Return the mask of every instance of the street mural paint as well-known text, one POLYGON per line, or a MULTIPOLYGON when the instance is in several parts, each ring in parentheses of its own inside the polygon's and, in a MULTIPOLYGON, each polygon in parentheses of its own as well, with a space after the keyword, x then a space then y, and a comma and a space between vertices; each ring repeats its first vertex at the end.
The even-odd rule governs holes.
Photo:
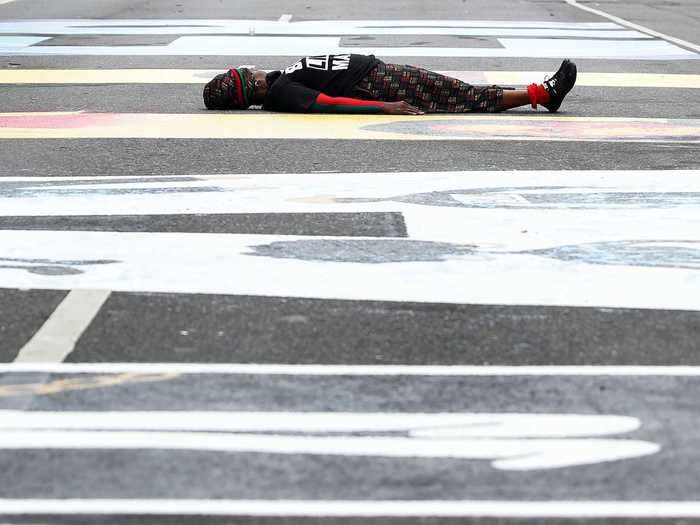
POLYGON ((420 120, 372 124, 361 128, 368 131, 405 134, 412 136, 427 136, 433 139, 439 138, 481 140, 492 138, 521 140, 525 137, 530 140, 571 141, 612 140, 623 137, 627 141, 669 141, 690 142, 697 141, 700 128, 700 120, 686 120, 674 122, 667 120, 618 119, 607 121, 588 121, 585 126, 578 126, 571 120, 561 121, 513 120, 509 117, 503 115, 500 119, 482 120, 471 122, 432 120, 428 117, 420 120))
MULTIPOLYGON (((633 371, 610 375, 608 367, 586 367, 585 375, 529 372, 481 367, 455 374, 455 367, 416 367, 427 374, 405 375, 399 371, 362 373, 366 367, 347 367, 343 374, 334 367, 283 366, 275 371, 221 364, 202 369, 202 364, 144 363, 132 365, 131 378, 125 385, 95 389, 88 388, 31 397, 31 410, 23 411, 25 400, 0 396, 0 458, 23 469, 0 470, 0 498, 134 498, 175 499, 193 497, 192 486, 199 487, 207 498, 318 501, 345 499, 370 503, 377 500, 586 501, 696 501, 700 483, 693 468, 699 458, 694 400, 700 395, 699 376, 674 371, 674 367, 639 377, 633 371), (111 467, 85 484, 72 483, 76 463, 89 472, 107 462, 111 467), (168 484, 153 484, 152 479, 167 473, 168 484), (296 481, 292 484, 279 472, 293 472, 296 481), (179 375, 166 380, 156 379, 175 372, 179 375), (139 373, 156 380, 137 380, 139 373), (627 480, 638 480, 631 492, 627 480)), ((0 384, 74 382, 89 383, 92 376, 120 378, 127 370, 114 363, 93 363, 81 373, 75 371, 86 364, 27 365, 20 370, 8 364, 0 372, 0 384)))
POLYGON ((526 304, 687 309, 700 310, 700 218, 697 213, 700 178, 697 171, 662 172, 658 171, 529 172, 524 185, 522 172, 482 172, 343 174, 277 174, 163 177, 7 178, 0 182, 0 214, 9 220, 17 215, 29 225, 35 216, 38 228, 0 230, 0 287, 65 289, 88 288, 130 291, 231 294, 455 303, 526 304), (178 233, 79 231, 79 223, 66 231, 52 231, 46 217, 74 216, 76 209, 85 216, 135 216, 248 213, 262 217, 283 213, 293 222, 295 213, 393 213, 403 217, 406 238, 306 234, 270 235, 189 232, 186 220, 178 233), (395 195, 399 186, 406 194, 395 195))
POLYGON ((110 264, 120 262, 116 260, 64 260, 42 259, 12 258, 0 257, 0 270, 6 269, 25 270, 30 273, 39 275, 50 276, 75 275, 84 273, 86 270, 81 268, 84 266, 110 264))
POLYGON ((572 242, 574 237, 587 237, 586 232, 557 232, 564 237, 558 242, 537 236, 529 242, 506 237, 489 236, 491 242, 454 245, 445 242, 395 239, 385 244, 375 239, 301 237, 297 236, 171 233, 131 233, 68 231, 0 231, 3 258, 42 259, 49 253, 57 260, 115 260, 118 264, 81 267, 82 273, 47 275, 9 268, 0 271, 0 288, 84 289, 302 297, 398 301, 499 304, 527 304, 700 310, 700 281, 697 225, 687 224, 682 241, 659 241, 665 237, 602 244, 593 248, 572 242), (370 244, 377 252, 365 251, 370 244), (255 256, 260 249, 264 256, 255 256))
POLYGON ((349 52, 365 54, 380 53, 385 56, 507 57, 582 58, 648 60, 677 60, 698 58, 695 53, 668 42, 613 23, 573 23, 530 21, 356 20, 283 21, 261 20, 20 20, 0 22, 0 53, 8 55, 221 55, 224 49, 235 49, 239 55, 258 56, 294 56, 349 52), (142 45, 114 45, 113 35, 172 35, 169 39, 142 45))
POLYGON ((284 114, 254 111, 245 112, 178 114, 91 113, 85 112, 51 113, 0 113, 0 139, 71 139, 107 138, 298 139, 333 140, 461 140, 601 142, 700 143, 700 119, 617 118, 601 117, 571 117, 547 114, 510 115, 450 114, 420 116, 303 114, 284 114))
MULTIPOLYGON (((0 383, 0 398, 20 398, 28 396, 47 396, 73 391, 102 389, 120 385, 154 381, 166 381, 178 377, 177 373, 147 374, 121 373, 123 374, 115 374, 91 376, 79 376, 42 382, 29 383, 23 382, 14 384, 0 383)), ((17 421, 16 417, 18 413, 4 411, 7 416, 13 416, 12 421, 17 421)), ((0 422, 0 433, 3 426, 0 422)))
POLYGON ((371 264, 406 262, 439 262, 450 256, 468 254, 474 251, 475 246, 463 246, 446 243, 392 239, 312 239, 300 241, 278 241, 264 245, 253 246, 253 255, 276 258, 285 258, 310 261, 350 262, 354 263, 371 264))
POLYGON ((533 250, 525 253, 550 257, 565 261, 581 261, 588 264, 634 266, 668 268, 700 269, 700 241, 666 240, 655 241, 621 241, 559 246, 547 249, 533 250))
POLYGON ((444 243, 395 239, 376 240, 372 239, 309 239, 307 240, 281 241, 253 247, 254 255, 286 259, 377 264, 402 262, 441 261, 451 256, 476 253, 498 255, 508 254, 539 255, 564 261, 577 262, 588 264, 634 266, 687 269, 700 269, 700 241, 667 240, 645 241, 620 241, 557 246, 551 248, 511 252, 479 250, 477 246, 466 246, 444 243))
POLYGON ((522 471, 569 467, 635 458, 657 453, 660 449, 658 444, 638 440, 600 438, 638 430, 641 422, 636 418, 606 415, 560 414, 485 414, 453 413, 448 414, 300 412, 188 412, 184 419, 182 412, 36 412, 0 411, 0 449, 155 449, 344 456, 374 456, 390 458, 439 458, 489 460, 494 469, 522 471))
POLYGON ((78 209, 84 215, 124 215, 209 213, 304 212, 339 212, 399 210, 408 214, 418 206, 430 208, 495 209, 508 210, 588 210, 643 211, 650 214, 657 209, 676 209, 677 213, 700 206, 700 170, 589 171, 537 171, 522 172, 505 171, 459 172, 367 173, 278 174, 123 177, 6 177, 0 180, 0 216, 55 215, 74 215, 78 209), (400 187, 404 193, 397 194, 395 187, 400 187), (523 173, 527 174, 527 183, 523 184, 523 173))
POLYGON ((469 208, 510 209, 619 209, 630 208, 634 209, 669 208, 700 205, 700 192, 625 192, 617 191, 600 192, 594 188, 551 186, 537 187, 523 186, 517 187, 470 189, 459 189, 412 194, 399 195, 387 198, 337 198, 335 202, 346 203, 398 202, 428 206, 469 208))

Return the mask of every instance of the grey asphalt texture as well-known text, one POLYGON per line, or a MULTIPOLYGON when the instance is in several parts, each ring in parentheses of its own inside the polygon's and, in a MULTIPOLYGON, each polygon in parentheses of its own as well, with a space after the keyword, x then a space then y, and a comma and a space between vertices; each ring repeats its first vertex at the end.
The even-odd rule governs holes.
MULTIPOLYGON (((153 450, 0 450, 0 498, 206 498, 578 500, 700 501, 698 408, 700 381, 697 377, 535 377, 518 376, 398 377, 184 374, 164 381, 138 382, 44 394, 7 394, 3 386, 77 379, 67 374, 0 373, 0 409, 59 411, 178 410, 246 411, 453 412, 617 414, 638 417, 643 427, 622 437, 658 443, 662 452, 647 457, 561 469, 520 472, 496 470, 487 461, 153 450)), ((76 343, 68 363, 152 362, 365 365, 700 365, 700 312, 643 309, 381 302, 245 296, 114 292, 76 343)), ((423 141, 104 139, 55 140, 13 139, 0 142, 0 177, 193 175, 235 173, 383 172, 477 170, 700 169, 700 144, 575 143, 510 141, 423 141)), ((449 0, 437 3, 418 0, 282 0, 277 2, 201 0, 20 0, 0 6, 0 20, 97 18, 102 19, 275 19, 290 13, 297 20, 342 19, 447 19, 600 22, 607 21, 557 0, 449 0)), ((178 216, 81 216, 79 211, 59 219, 34 216, 0 218, 0 230, 26 229, 179 232, 268 233, 315 236, 404 237, 408 234, 401 213, 184 215, 178 216)), ((149 113, 204 113, 199 85, 0 85, 0 112, 82 111, 149 113)), ((700 522, 692 519, 581 519, 294 518, 1 515, 0 524, 182 525, 277 524, 435 524, 439 523, 516 524, 683 524, 700 522)), ((700 118, 697 90, 577 87, 562 107, 562 116, 700 118)), ((220 56, 58 56, 52 57, 0 56, 0 69, 136 68, 223 69, 243 62, 271 70, 289 65, 296 57, 241 56, 224 49, 220 56)), ((0 363, 10 363, 65 297, 66 291, 0 289, 0 363)), ((698 45, 700 5, 696 0, 579 0, 584 4, 698 45)), ((557 60, 492 58, 413 58, 382 55, 380 46, 375 53, 387 62, 406 63, 438 70, 555 71, 557 60)), ((662 61, 577 59, 579 71, 700 74, 700 60, 662 61)), ((168 36, 109 37, 120 43, 158 43, 172 40, 168 36)), ((20 264, 4 258, 0 245, 0 268, 20 264)))
POLYGON ((700 364, 697 343, 700 338, 700 314, 696 312, 669 312, 650 310, 516 306, 452 305, 358 301, 332 301, 311 299, 114 293, 83 336, 68 360, 76 362, 142 361, 144 355, 157 362, 213 362, 357 364, 471 365, 661 365, 700 364))
POLYGON ((142 232, 221 233, 242 234, 281 235, 383 237, 407 237, 406 228, 403 217, 400 213, 391 212, 381 213, 290 213, 268 214, 229 214, 155 215, 101 215, 48 217, 44 216, 0 217, 0 229, 11 230, 95 231, 142 232))
MULTIPOLYGON (((700 395, 700 378, 654 377, 635 378, 593 377, 345 377, 186 374, 166 380, 134 383, 33 397, 28 410, 89 410, 93 411, 162 410, 196 411, 384 412, 491 412, 496 405, 503 412, 602 414, 624 414, 642 419, 644 427, 618 437, 659 443, 663 451, 651 456, 565 469, 550 469, 525 472, 493 469, 487 460, 364 457, 315 455, 242 453, 222 454, 201 451, 133 450, 42 450, 0 451, 0 463, 12 465, 0 473, 4 497, 17 498, 31 490, 35 497, 66 498, 77 492, 91 498, 178 498, 304 499, 312 494, 315 499, 391 499, 494 499, 532 501, 549 500, 640 500, 644 501, 693 500, 700 489, 700 479, 687 467, 700 461, 700 437, 695 430, 695 401, 700 395), (67 470, 81 472, 81 476, 62 477, 67 470), (102 460, 110 469, 93 469, 102 460), (148 483, 149 479, 169 480, 165 483, 148 483)), ((15 374, 14 382, 36 382, 37 374, 15 374)), ((11 408, 22 396, 0 398, 0 407, 11 408)), ((67 375, 53 375, 48 380, 68 379, 67 375)))

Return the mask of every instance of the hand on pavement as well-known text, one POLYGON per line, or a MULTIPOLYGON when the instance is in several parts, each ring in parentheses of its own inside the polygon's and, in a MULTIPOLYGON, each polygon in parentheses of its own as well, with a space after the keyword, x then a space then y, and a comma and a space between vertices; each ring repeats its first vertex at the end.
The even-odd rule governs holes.
POLYGON ((385 102, 384 104, 383 113, 387 114, 402 115, 421 115, 425 112, 416 107, 411 105, 405 101, 399 101, 397 102, 385 102))

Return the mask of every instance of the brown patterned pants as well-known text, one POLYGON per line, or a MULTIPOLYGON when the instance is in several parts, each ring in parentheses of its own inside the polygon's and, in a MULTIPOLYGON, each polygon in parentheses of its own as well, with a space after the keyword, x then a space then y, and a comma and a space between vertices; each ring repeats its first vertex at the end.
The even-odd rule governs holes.
POLYGON ((358 85, 356 89, 360 96, 390 102, 404 100, 428 113, 501 112, 503 88, 497 86, 483 87, 476 87, 458 80, 428 70, 407 65, 402 65, 379 63, 358 85))

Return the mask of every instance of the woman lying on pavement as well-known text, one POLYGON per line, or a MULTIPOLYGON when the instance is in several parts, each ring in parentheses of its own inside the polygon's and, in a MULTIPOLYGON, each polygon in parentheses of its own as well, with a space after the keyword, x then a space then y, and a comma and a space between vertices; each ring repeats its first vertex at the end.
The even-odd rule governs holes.
POLYGON ((566 94, 574 87, 577 73, 576 64, 565 59, 556 73, 541 84, 531 84, 525 89, 513 89, 496 86, 478 87, 422 68, 384 63, 372 55, 338 54, 305 57, 284 70, 270 72, 240 67, 218 75, 205 86, 203 96, 207 109, 220 110, 245 109, 252 105, 262 105, 263 110, 289 112, 379 113, 403 115, 435 113, 498 112, 530 104, 535 110, 540 103, 551 112, 557 112, 566 94))

